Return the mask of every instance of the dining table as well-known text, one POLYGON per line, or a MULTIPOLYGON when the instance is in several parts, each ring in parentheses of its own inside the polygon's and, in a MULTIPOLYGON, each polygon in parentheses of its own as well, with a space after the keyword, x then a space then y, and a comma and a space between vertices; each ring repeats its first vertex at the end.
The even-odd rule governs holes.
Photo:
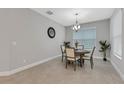
POLYGON ((83 63, 84 66, 84 62, 83 57, 85 54, 89 54, 91 51, 83 49, 75 49, 75 52, 76 56, 80 56, 80 64, 81 68, 83 63))

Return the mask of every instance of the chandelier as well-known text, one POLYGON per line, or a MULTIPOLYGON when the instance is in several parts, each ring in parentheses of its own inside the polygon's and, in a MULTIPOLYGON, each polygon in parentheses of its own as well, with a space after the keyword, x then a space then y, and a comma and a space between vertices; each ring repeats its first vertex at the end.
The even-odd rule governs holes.
POLYGON ((76 24, 73 25, 72 29, 77 32, 80 28, 80 26, 77 20, 78 13, 74 14, 76 15, 76 24))

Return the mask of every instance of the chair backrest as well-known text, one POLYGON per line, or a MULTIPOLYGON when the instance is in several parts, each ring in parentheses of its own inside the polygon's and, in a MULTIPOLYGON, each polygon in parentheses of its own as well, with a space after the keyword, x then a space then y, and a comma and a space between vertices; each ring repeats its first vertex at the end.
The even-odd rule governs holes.
POLYGON ((91 53, 91 56, 92 58, 96 47, 94 46, 91 53))
POLYGON ((79 45, 78 44, 77 49, 82 49, 83 50, 84 49, 84 45, 79 45))
POLYGON ((64 45, 60 45, 61 51, 63 53, 65 53, 65 46, 64 45))
POLYGON ((66 48, 66 57, 73 58, 75 58, 75 49, 73 48, 66 48))

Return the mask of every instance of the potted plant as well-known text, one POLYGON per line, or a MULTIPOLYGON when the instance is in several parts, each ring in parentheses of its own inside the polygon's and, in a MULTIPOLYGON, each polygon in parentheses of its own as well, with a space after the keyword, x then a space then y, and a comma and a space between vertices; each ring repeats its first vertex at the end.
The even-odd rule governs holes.
POLYGON ((106 41, 108 40, 105 40, 101 41, 103 40, 99 41, 100 46, 101 44, 101 49, 98 51, 103 52, 103 60, 106 61, 107 61, 106 55, 106 51, 110 48, 110 44, 106 41))

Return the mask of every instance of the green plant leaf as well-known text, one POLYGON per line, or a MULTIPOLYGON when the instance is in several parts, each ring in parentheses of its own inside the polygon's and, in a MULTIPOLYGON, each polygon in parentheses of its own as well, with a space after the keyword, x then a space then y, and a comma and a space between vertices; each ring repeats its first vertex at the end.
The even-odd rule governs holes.
POLYGON ((106 41, 108 40, 102 40, 104 41, 100 40, 99 43, 101 46, 99 52, 104 52, 104 54, 106 54, 106 50, 110 48, 110 44, 106 41))

